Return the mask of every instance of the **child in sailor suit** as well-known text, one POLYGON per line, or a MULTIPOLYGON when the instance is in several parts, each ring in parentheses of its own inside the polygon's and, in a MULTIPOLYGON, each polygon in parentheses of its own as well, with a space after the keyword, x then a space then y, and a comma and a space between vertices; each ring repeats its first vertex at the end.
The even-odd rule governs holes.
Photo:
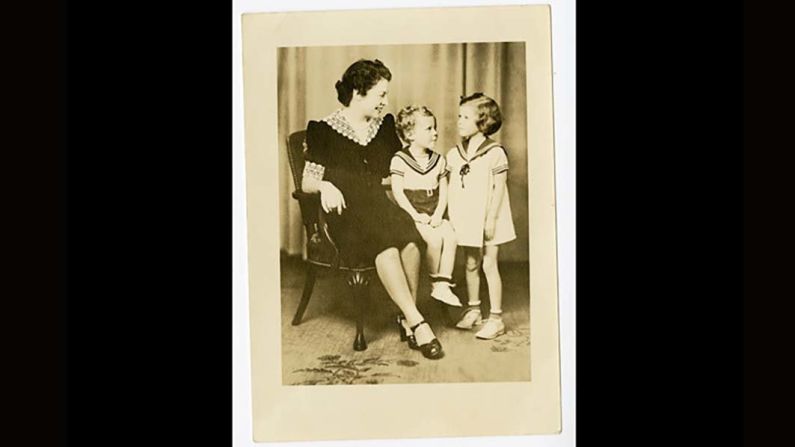
POLYGON ((461 307, 460 299, 452 292, 452 276, 457 245, 456 236, 450 223, 443 218, 447 205, 447 172, 445 158, 433 150, 437 136, 435 118, 431 111, 421 106, 407 106, 398 113, 396 121, 396 129, 401 139, 409 144, 393 156, 390 167, 392 189, 395 200, 414 220, 417 229, 427 244, 426 256, 432 284, 431 296, 437 300, 452 306, 461 307))
POLYGON ((502 318, 502 284, 497 262, 499 245, 516 239, 507 188, 508 159, 504 147, 488 137, 500 129, 502 118, 499 107, 494 100, 478 92, 461 100, 457 130, 464 141, 448 151, 446 156, 449 173, 449 217, 460 246, 464 247, 466 258, 466 274, 468 297, 468 305, 456 327, 467 329, 485 322, 484 326, 475 336, 481 339, 492 339, 504 333, 505 327, 502 318), (486 277, 491 307, 489 319, 484 321, 481 316, 479 293, 481 266, 486 277))

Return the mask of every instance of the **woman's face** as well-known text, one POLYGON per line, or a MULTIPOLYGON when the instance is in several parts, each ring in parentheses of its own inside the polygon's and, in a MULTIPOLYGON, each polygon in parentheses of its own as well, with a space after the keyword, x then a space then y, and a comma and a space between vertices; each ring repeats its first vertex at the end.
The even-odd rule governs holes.
POLYGON ((372 117, 380 115, 384 109, 388 104, 388 91, 389 81, 382 78, 364 95, 359 95, 357 91, 354 91, 354 97, 352 102, 352 106, 355 103, 357 109, 361 111, 366 117, 372 117))
POLYGON ((411 136, 412 138, 412 143, 416 146, 427 149, 432 149, 435 145, 437 139, 437 135, 435 118, 430 116, 416 116, 415 125, 411 136))
POLYGON ((458 118, 458 129, 459 135, 463 138, 468 138, 479 132, 479 130, 476 122, 477 114, 477 110, 473 107, 467 104, 464 104, 460 106, 458 118))

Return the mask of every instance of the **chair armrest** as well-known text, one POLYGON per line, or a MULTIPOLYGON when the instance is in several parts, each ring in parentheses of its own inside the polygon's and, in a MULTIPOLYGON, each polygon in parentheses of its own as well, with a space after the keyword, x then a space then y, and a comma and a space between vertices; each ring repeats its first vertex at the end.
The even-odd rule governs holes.
POLYGON ((333 270, 339 267, 339 250, 335 242, 329 232, 325 213, 320 205, 320 195, 318 192, 314 193, 309 193, 299 190, 292 192, 292 197, 298 200, 301 210, 302 217, 306 229, 309 247, 308 248, 310 259, 330 265, 333 270))
POLYGON ((331 236, 329 232, 328 225, 326 218, 326 214, 322 208, 323 207, 318 207, 318 225, 319 233, 326 241, 333 251, 333 259, 331 263, 331 268, 336 270, 339 266, 339 250, 336 243, 331 236))
POLYGON ((300 201, 303 200, 319 200, 319 193, 309 193, 299 190, 297 190, 292 193, 292 197, 300 201))
POLYGON ((317 215, 315 210, 320 207, 320 193, 308 193, 300 190, 296 190, 292 193, 292 197, 298 201, 300 206, 303 223, 306 227, 308 238, 313 231, 313 227, 317 224, 317 215))

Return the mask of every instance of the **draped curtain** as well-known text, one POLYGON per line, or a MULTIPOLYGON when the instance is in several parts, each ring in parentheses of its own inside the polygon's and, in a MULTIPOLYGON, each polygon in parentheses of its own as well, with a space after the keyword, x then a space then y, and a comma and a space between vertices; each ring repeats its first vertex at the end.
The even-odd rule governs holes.
POLYGON ((508 152, 510 166, 508 188, 518 240, 501 248, 501 261, 527 261, 528 225, 527 201, 528 197, 527 161, 525 52, 523 43, 465 43, 455 44, 400 45, 279 48, 278 53, 278 105, 280 212, 281 251, 291 255, 303 254, 305 236, 297 201, 291 198, 293 183, 286 152, 286 138, 290 133, 304 129, 308 120, 319 120, 340 107, 334 85, 349 65, 360 58, 381 60, 392 72, 386 112, 396 115, 398 110, 409 104, 426 105, 437 117, 438 140, 435 149, 443 155, 458 141, 456 123, 460 96, 479 91, 495 99, 503 111, 503 127, 491 137, 504 144, 508 152))

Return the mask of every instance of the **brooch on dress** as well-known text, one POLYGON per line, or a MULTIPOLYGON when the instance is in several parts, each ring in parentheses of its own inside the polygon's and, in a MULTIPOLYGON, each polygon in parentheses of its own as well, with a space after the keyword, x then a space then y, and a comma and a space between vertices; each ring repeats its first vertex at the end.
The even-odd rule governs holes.
POLYGON ((469 163, 464 163, 461 168, 459 172, 459 174, 461 178, 461 185, 463 189, 464 187, 464 177, 470 172, 470 168, 469 163))

